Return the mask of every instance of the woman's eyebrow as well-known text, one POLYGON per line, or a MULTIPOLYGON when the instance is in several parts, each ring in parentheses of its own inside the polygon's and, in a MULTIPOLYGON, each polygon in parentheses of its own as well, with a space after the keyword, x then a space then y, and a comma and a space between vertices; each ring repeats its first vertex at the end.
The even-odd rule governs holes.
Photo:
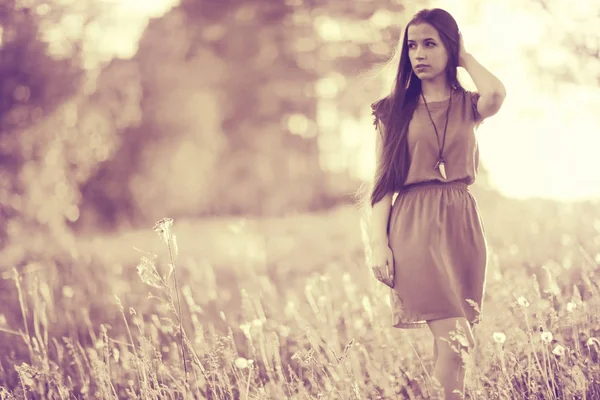
MULTIPOLYGON (((435 43, 435 39, 430 37, 429 38, 425 38, 421 40, 424 42, 425 41, 431 40, 429 41, 434 41, 435 43)), ((408 39, 408 43, 415 43, 416 41, 412 39, 408 39)))

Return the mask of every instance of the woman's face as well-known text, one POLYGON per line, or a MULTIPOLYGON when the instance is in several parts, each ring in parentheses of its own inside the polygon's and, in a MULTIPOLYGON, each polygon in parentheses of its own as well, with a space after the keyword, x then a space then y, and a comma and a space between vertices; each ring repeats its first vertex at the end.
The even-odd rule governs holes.
POLYGON ((410 25, 407 32, 408 46, 408 52, 412 68, 416 76, 422 80, 432 80, 440 76, 444 76, 446 67, 448 62, 448 53, 443 43, 440 38, 437 30, 431 25, 427 23, 420 23, 410 25))

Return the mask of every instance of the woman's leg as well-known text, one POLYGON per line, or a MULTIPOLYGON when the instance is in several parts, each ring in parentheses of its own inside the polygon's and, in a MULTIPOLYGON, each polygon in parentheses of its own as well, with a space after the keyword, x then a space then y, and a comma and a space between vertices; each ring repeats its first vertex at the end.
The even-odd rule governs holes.
POLYGON ((440 383, 444 390, 446 400, 451 400, 462 399, 464 394, 465 386, 466 361, 461 350, 465 350, 468 354, 473 348, 475 343, 470 325, 465 318, 448 318, 428 321, 429 327, 434 336, 435 343, 434 352, 434 359, 437 356, 433 373, 433 377, 440 383), (455 338, 450 333, 453 331, 464 336, 463 343, 455 338), (457 332, 457 324, 461 332, 457 332), (461 393, 453 393, 458 390, 461 393))

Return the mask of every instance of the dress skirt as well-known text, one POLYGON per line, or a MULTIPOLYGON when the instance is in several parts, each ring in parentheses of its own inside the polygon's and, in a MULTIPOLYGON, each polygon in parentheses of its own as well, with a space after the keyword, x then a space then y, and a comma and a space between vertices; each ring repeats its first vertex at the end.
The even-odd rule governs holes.
POLYGON ((434 181, 410 185, 402 189, 395 200, 390 215, 388 239, 394 258, 395 285, 391 292, 391 302, 394 328, 426 328, 428 320, 456 317, 464 317, 472 324, 479 323, 484 292, 487 262, 487 246, 484 229, 475 199, 469 190, 468 185, 462 181, 446 182, 434 181))

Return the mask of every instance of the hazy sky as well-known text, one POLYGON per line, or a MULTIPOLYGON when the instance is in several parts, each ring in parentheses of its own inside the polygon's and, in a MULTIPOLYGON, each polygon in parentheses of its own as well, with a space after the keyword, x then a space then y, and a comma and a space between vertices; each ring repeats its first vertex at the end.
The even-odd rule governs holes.
MULTIPOLYGON (((467 48, 500 78, 507 88, 507 97, 502 110, 482 126, 478 132, 482 162, 490 171, 493 184, 506 195, 517 197, 539 196, 560 199, 600 198, 600 175, 595 165, 597 160, 596 154, 600 144, 598 129, 600 123, 600 89, 597 85, 586 88, 564 85, 557 94, 549 87, 545 87, 539 77, 535 67, 527 57, 524 46, 543 46, 545 62, 566 62, 561 51, 552 51, 553 45, 547 41, 554 40, 543 27, 543 22, 539 14, 528 10, 523 0, 486 1, 481 3, 478 15, 470 14, 457 0, 451 1, 447 0, 436 2, 450 11, 461 22, 467 48)), ((585 9, 577 9, 578 14, 585 14, 585 9)))

